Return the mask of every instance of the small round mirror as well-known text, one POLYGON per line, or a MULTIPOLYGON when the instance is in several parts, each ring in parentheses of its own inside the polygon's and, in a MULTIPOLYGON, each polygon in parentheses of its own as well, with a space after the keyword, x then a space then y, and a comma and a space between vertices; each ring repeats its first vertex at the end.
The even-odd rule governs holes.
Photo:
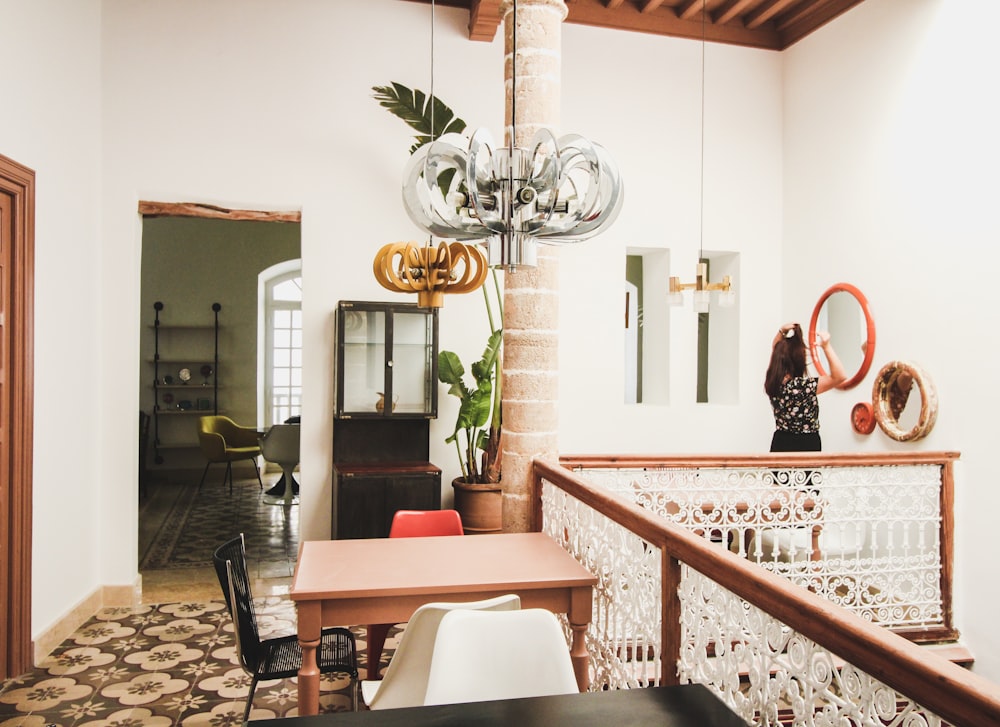
POLYGON ((867 299, 855 286, 845 283, 839 283, 832 286, 821 296, 814 309, 810 322, 808 338, 812 362, 820 375, 826 375, 829 370, 829 364, 817 343, 817 332, 829 331, 831 343, 843 365, 848 377, 838 388, 847 390, 854 387, 867 375, 873 359, 876 339, 874 322, 867 299))
POLYGON ((937 395, 930 378, 916 364, 892 360, 879 371, 873 386, 873 401, 875 418, 880 428, 891 438, 897 441, 913 441, 926 436, 934 426, 937 414, 937 395))

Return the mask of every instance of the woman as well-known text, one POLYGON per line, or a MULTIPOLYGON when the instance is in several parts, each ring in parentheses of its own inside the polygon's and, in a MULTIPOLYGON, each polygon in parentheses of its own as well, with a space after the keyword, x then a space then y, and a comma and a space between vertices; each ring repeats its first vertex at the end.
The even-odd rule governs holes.
POLYGON ((771 358, 767 371, 764 388, 770 399, 775 419, 775 429, 770 448, 770 452, 820 451, 818 395, 839 385, 847 378, 843 366, 832 347, 828 332, 817 332, 817 340, 826 355, 829 366, 829 374, 817 377, 807 377, 807 349, 800 324, 790 322, 780 328, 773 341, 771 358))

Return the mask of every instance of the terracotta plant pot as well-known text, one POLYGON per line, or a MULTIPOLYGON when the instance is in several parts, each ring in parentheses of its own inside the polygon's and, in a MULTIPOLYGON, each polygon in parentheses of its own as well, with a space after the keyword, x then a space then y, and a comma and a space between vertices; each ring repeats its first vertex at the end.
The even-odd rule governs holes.
POLYGON ((460 514, 464 530, 467 534, 502 533, 502 488, 499 483, 485 484, 470 484, 457 477, 452 483, 454 491, 455 508, 460 514))

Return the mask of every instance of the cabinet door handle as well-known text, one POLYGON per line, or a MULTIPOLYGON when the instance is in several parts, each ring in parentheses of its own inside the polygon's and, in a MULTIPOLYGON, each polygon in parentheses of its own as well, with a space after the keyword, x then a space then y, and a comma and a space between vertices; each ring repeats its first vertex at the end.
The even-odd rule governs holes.
POLYGON ((393 366, 393 362, 392 360, 388 360, 386 365, 388 366, 386 367, 392 368, 393 366))

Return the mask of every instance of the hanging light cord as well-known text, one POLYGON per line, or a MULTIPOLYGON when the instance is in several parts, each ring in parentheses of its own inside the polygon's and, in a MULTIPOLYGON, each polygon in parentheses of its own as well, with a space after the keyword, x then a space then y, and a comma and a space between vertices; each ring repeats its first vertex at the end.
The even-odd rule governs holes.
POLYGON ((513 0, 512 10, 513 14, 512 43, 512 62, 511 66, 512 70, 511 81, 511 133, 509 143, 509 147, 512 151, 515 143, 516 129, 516 91, 517 63, 516 57, 517 51, 517 0, 513 0))
POLYGON ((514 217, 515 195, 515 172, 514 168, 515 157, 514 153, 516 130, 516 89, 517 67, 517 0, 513 0, 512 9, 513 17, 512 40, 511 85, 511 129, 508 142, 508 191, 506 209, 506 216, 509 228, 514 217))
POLYGON ((435 74, 434 70, 435 52, 435 14, 436 6, 434 0, 431 1, 431 39, 430 62, 430 92, 431 114, 431 123, 430 138, 431 142, 435 141, 435 117, 434 113, 435 109, 434 98, 434 82, 435 74))
POLYGON ((706 0, 703 0, 702 27, 701 70, 701 112, 700 125, 701 129, 700 150, 701 159, 700 164, 700 216, 699 239, 699 257, 698 262, 700 263, 703 257, 704 209, 704 199, 705 187, 704 183, 705 129, 705 75, 706 21, 707 17, 706 0))
MULTIPOLYGON (((435 69, 434 65, 435 57, 435 29, 436 25, 435 18, 436 5, 434 0, 431 0, 431 16, 430 71, 430 97, 429 102, 431 107, 430 119, 431 123, 430 134, 430 141, 432 144, 435 140, 435 105, 434 89, 435 69)), ((428 249, 433 245, 433 233, 428 234, 428 249)))

